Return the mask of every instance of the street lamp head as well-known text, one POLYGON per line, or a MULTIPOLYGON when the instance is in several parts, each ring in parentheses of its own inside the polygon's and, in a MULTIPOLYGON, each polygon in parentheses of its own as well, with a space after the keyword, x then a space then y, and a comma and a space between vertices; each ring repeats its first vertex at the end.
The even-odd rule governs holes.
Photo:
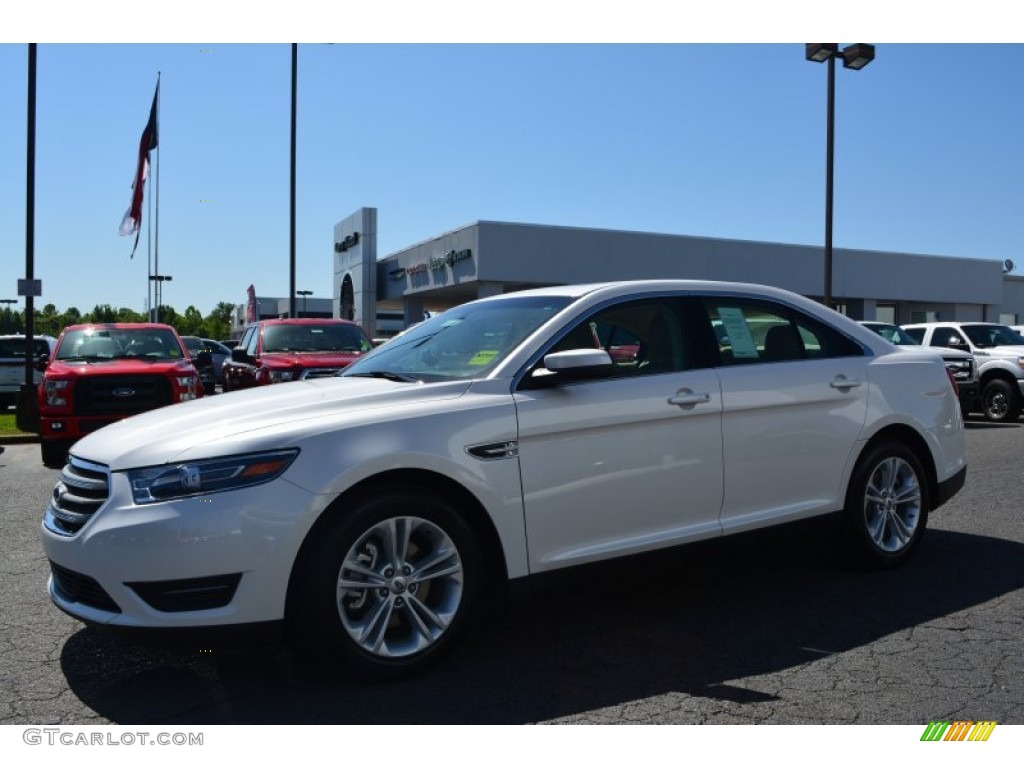
POLYGON ((844 68, 859 70, 866 66, 875 59, 875 46, 868 44, 854 44, 843 49, 843 62, 844 68))
POLYGON ((834 43, 815 43, 811 44, 805 44, 805 58, 810 61, 814 61, 820 63, 827 61, 838 53, 838 44, 834 43))

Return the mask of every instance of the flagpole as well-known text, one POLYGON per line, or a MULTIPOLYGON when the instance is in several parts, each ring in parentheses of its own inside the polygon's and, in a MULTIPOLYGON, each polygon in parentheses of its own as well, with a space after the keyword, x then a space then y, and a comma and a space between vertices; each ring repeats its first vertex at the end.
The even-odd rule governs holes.
POLYGON ((148 200, 147 227, 147 259, 148 263, 147 290, 147 308, 146 318, 148 322, 153 322, 153 303, 152 299, 153 281, 152 277, 153 273, 153 228, 152 224, 153 206, 152 195, 150 195, 148 200))
MULTIPOLYGON (((155 206, 156 210, 154 219, 155 235, 154 264, 155 274, 160 275, 158 263, 159 255, 159 197, 160 157, 162 153, 158 139, 156 150, 157 156, 155 174, 155 206)), ((161 281, 157 281, 155 291, 156 295, 155 322, 159 322, 160 303, 162 299, 161 281)), ((156 134, 159 138, 160 92, 160 80, 161 74, 158 70, 156 123, 156 134)))

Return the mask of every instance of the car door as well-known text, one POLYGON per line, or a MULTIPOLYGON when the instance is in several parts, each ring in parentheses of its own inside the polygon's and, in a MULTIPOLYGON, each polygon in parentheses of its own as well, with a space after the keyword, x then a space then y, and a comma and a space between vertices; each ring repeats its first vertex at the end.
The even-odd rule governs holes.
POLYGON ((721 363, 719 368, 722 396, 722 430, 725 488, 721 520, 724 534, 790 518, 794 519, 840 509, 844 502, 844 477, 867 416, 868 363, 871 359, 857 342, 815 318, 778 303, 748 297, 708 296, 701 300, 711 324, 722 331, 716 335, 721 363))
POLYGON ((669 297, 617 303, 591 314, 577 322, 546 351, 604 347, 613 361, 614 371, 611 377, 535 389, 527 378, 515 394, 519 431, 519 453, 531 571, 535 572, 717 535, 722 497, 721 402, 718 377, 713 368, 694 366, 693 339, 683 322, 680 300, 669 297))

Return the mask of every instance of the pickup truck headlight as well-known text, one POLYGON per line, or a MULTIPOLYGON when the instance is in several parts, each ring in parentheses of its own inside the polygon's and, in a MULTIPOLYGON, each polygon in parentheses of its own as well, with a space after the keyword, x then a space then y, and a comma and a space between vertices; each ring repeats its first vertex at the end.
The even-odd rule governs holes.
POLYGON ((190 374, 186 376, 179 376, 175 377, 177 386, 179 390, 178 402, 186 402, 197 398, 196 376, 190 374))
POLYGON ((56 408, 60 407, 64 407, 68 406, 67 391, 71 383, 71 380, 58 380, 46 379, 44 386, 45 397, 47 406, 56 408))
POLYGON ((294 380, 296 376, 295 371, 289 370, 269 370, 268 373, 269 379, 271 383, 279 383, 294 380))
POLYGON ((298 449, 292 449, 205 460, 126 471, 135 504, 143 504, 215 493, 257 485, 276 479, 285 471, 299 453, 298 449))

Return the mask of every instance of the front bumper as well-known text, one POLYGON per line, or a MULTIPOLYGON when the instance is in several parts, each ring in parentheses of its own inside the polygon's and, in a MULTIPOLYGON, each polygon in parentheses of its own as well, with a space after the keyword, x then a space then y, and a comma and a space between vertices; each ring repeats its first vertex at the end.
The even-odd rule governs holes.
POLYGON ((111 626, 166 629, 278 621, 284 617, 287 587, 295 557, 318 499, 282 478, 262 485, 211 495, 135 506, 125 474, 109 472, 109 496, 78 532, 69 533, 56 522, 49 504, 42 528, 42 547, 51 564, 49 596, 60 609, 84 622, 111 626))

